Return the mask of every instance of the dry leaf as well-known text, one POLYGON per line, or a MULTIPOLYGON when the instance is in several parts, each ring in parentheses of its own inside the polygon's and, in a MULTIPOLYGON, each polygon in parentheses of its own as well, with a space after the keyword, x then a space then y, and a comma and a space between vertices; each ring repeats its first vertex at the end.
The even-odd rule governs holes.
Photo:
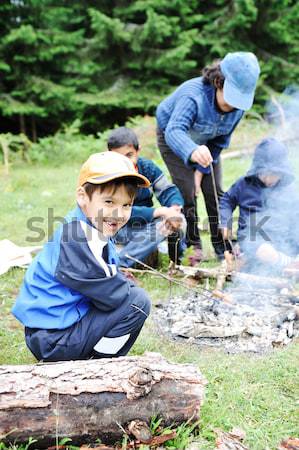
POLYGON ((291 438, 284 439, 280 444, 278 448, 278 450, 299 450, 299 438, 293 438, 289 437, 291 438))
POLYGON ((139 420, 133 420, 135 421, 131 421, 128 425, 128 429, 130 433, 131 434, 138 440, 143 443, 147 443, 151 440, 152 436, 151 430, 150 429, 146 422, 139 420))
POLYGON ((221 430, 217 429, 215 431, 217 435, 216 442, 216 449, 221 450, 249 450, 241 441, 245 438, 245 434, 244 431, 238 428, 233 428, 231 432, 225 432, 221 430))

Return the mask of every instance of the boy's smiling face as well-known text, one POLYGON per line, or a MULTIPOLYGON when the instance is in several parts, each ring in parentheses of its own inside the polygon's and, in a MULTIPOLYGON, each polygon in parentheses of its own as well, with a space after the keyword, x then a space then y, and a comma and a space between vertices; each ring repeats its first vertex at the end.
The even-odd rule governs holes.
POLYGON ((122 184, 116 188, 108 187, 101 192, 100 190, 95 190, 90 199, 83 187, 78 188, 77 193, 77 200, 78 204, 86 216, 97 229, 107 238, 114 236, 119 230, 122 227, 126 224, 130 217, 134 198, 130 196, 124 184, 122 184))
POLYGON ((129 158, 134 164, 136 167, 137 163, 139 150, 136 150, 134 146, 130 144, 119 147, 111 149, 111 151, 116 152, 125 156, 129 158))

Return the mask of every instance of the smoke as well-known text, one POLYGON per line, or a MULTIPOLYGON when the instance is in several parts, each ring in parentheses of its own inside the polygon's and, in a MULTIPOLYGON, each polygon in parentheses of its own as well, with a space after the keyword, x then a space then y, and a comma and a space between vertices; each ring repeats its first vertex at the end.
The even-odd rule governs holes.
POLYGON ((287 87, 283 93, 278 96, 272 96, 267 105, 267 116, 269 121, 274 124, 274 129, 273 136, 284 143, 287 147, 289 151, 289 155, 295 175, 295 183, 299 189, 299 86, 292 85, 287 87))
MULTIPOLYGON (((244 270, 248 272, 253 272, 263 276, 270 275, 281 275, 284 267, 292 262, 299 253, 299 86, 290 86, 280 95, 276 97, 272 96, 267 106, 267 118, 271 124, 271 136, 284 144, 287 149, 289 167, 293 173, 293 181, 287 183, 282 177, 276 186, 262 189, 262 204, 260 209, 251 214, 247 228, 245 238, 241 245, 247 260, 244 270)), ((284 163, 282 158, 278 162, 282 167, 284 163)))

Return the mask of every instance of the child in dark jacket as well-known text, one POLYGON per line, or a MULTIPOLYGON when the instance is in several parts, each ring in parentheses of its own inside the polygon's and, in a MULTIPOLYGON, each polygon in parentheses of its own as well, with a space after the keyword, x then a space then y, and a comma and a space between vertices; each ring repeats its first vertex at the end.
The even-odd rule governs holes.
POLYGON ((279 271, 292 262, 293 258, 298 252, 298 233, 299 201, 292 182, 294 178, 293 172, 288 160, 286 147, 276 139, 269 138, 264 140, 256 147, 251 168, 246 175, 238 179, 222 197, 220 203, 220 222, 224 239, 228 239, 232 225, 232 214, 235 209, 239 207, 238 229, 237 234, 238 242, 247 262, 247 268, 259 270, 263 264, 279 271))
POLYGON ((147 295, 144 290, 134 285, 117 268, 117 255, 111 238, 129 219, 137 187, 149 187, 149 181, 135 170, 134 165, 126 158, 115 153, 105 152, 91 155, 81 168, 77 191, 77 207, 67 215, 64 221, 31 264, 26 273, 23 285, 12 311, 15 316, 25 327, 25 338, 28 347, 38 360, 51 361, 111 357, 125 355, 134 343, 149 313, 150 303, 147 295))
POLYGON ((138 139, 134 131, 125 127, 120 127, 112 131, 109 136, 107 144, 110 151, 119 153, 129 158, 134 164, 137 172, 145 176, 150 181, 151 185, 148 189, 139 189, 135 198, 133 206, 130 220, 127 225, 118 232, 115 238, 115 242, 124 245, 119 253, 120 263, 123 267, 129 267, 134 265, 134 261, 126 256, 127 255, 142 261, 149 255, 156 250, 159 244, 166 239, 168 240, 168 251, 170 260, 176 264, 179 264, 184 250, 184 229, 185 220, 182 212, 183 204, 183 199, 178 188, 169 182, 159 167, 152 161, 139 156, 140 150, 138 139), (154 193, 161 206, 154 208, 153 201, 153 195, 154 193))

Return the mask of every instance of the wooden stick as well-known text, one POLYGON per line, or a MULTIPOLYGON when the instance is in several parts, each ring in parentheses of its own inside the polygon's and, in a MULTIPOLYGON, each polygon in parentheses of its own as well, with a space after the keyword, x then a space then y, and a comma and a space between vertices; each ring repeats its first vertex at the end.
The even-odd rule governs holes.
POLYGON ((224 293, 223 291, 216 289, 213 292, 213 296, 220 300, 221 300, 225 303, 232 304, 230 305, 234 304, 234 300, 231 294, 224 293))
MULTIPOLYGON (((165 275, 154 269, 149 266, 141 261, 127 254, 125 256, 139 264, 140 264, 148 268, 155 273, 165 279, 181 286, 182 286, 190 291, 196 292, 198 294, 198 290, 191 287, 185 283, 179 281, 175 279, 165 275)), ((213 300, 213 297, 217 297, 218 299, 231 304, 233 303, 233 300, 231 296, 225 293, 218 289, 211 291, 204 288, 200 288, 201 290, 200 294, 206 298, 213 300), (209 295, 208 295, 203 292, 208 292, 209 295)), ((219 275, 219 270, 218 273, 219 275)))
POLYGON ((151 270, 142 269, 128 268, 122 268, 121 266, 120 270, 123 272, 139 273, 142 274, 147 273, 157 277, 161 277, 160 273, 159 275, 155 273, 151 270))
MULTIPOLYGON (((168 281, 170 281, 187 289, 196 292, 197 294, 199 293, 197 289, 192 288, 187 284, 183 282, 179 281, 174 278, 168 276, 151 267, 143 262, 127 254, 126 253, 125 257, 132 260, 134 262, 142 265, 148 269, 152 272, 167 280, 168 281)), ((212 292, 203 288, 198 286, 198 287, 201 291, 201 294, 205 297, 209 299, 212 293, 212 292), (203 292, 207 291, 209 295, 208 295, 203 292)))

